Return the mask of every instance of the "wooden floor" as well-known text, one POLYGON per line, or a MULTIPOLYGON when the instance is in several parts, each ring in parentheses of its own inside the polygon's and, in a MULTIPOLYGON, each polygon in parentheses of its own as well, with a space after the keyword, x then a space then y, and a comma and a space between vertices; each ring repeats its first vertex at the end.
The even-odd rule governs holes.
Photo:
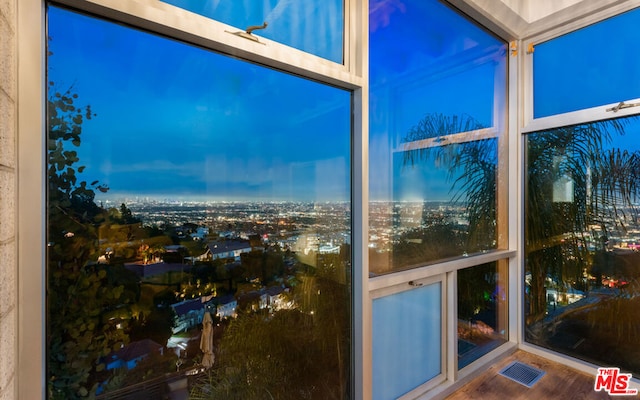
MULTIPOLYGON (((451 395, 446 400, 490 399, 511 400, 517 399, 550 400, 607 399, 614 398, 603 392, 594 392, 595 377, 554 362, 523 351, 519 350, 498 363, 451 395), (530 388, 509 379, 498 373, 513 361, 519 361, 525 364, 545 371, 545 375, 530 388)), ((637 396, 615 396, 615 398, 637 398, 637 396)))

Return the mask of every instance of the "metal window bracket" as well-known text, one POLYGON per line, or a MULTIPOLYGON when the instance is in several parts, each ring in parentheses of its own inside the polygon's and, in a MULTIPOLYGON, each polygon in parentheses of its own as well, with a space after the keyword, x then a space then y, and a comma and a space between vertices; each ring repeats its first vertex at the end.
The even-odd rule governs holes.
POLYGON ((640 103, 625 103, 624 101, 620 101, 616 106, 606 109, 607 112, 617 112, 622 109, 640 106, 640 103))
POLYGON ((511 41, 513 42, 510 42, 510 47, 511 55, 513 56, 517 56, 518 52, 518 47, 516 42, 515 41, 511 41))
POLYGON ((527 49, 526 53, 529 54, 533 54, 535 50, 535 45, 533 43, 529 43, 527 47, 527 49))

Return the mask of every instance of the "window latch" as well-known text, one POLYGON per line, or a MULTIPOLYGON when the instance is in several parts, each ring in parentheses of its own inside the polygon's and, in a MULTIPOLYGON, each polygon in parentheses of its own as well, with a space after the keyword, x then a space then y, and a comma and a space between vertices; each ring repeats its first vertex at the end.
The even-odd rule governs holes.
POLYGON ((265 21, 262 25, 255 25, 247 27, 245 31, 247 34, 251 34, 254 30, 263 29, 265 29, 268 25, 269 24, 265 21))
POLYGON ((259 41, 257 37, 251 33, 255 30, 261 29, 265 29, 268 25, 267 21, 266 23, 265 21, 262 25, 254 25, 247 27, 244 31, 240 31, 234 32, 224 30, 226 31, 224 32, 230 33, 243 38, 248 39, 261 44, 265 44, 264 43, 259 41))
POLYGON ((617 112, 622 109, 640 106, 640 103, 625 103, 624 101, 620 101, 616 106, 606 109, 607 112, 617 112))

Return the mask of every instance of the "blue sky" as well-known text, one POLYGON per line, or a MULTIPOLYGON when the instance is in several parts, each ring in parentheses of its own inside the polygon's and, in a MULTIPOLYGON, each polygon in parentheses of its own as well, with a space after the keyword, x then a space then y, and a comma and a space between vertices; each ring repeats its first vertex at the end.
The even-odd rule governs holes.
POLYGON ((250 26, 261 25, 264 21, 268 24, 266 29, 253 31, 255 35, 273 40, 342 64, 343 22, 343 0, 264 0, 257 6, 255 1, 188 0, 162 0, 165 2, 224 23, 232 26, 239 30, 243 30, 250 26))
POLYGON ((396 152, 407 133, 423 119, 434 114, 471 117, 484 127, 491 127, 502 115, 494 115, 495 98, 504 94, 505 87, 498 77, 506 78, 506 44, 462 17, 438 1, 371 0, 370 7, 370 196, 373 200, 429 201, 448 201, 456 192, 452 188, 455 178, 448 178, 452 166, 425 159, 413 165, 402 165, 402 154, 396 152))
MULTIPOLYGON (((98 179, 111 187, 110 195, 172 194, 186 197, 205 196, 212 199, 319 200, 349 200, 350 191, 350 93, 290 76, 162 38, 52 7, 48 17, 52 56, 49 61, 49 74, 59 92, 72 85, 80 97, 77 104, 90 104, 98 117, 85 123, 80 158, 87 167, 84 180, 98 179)), ((451 181, 446 178, 449 168, 425 163, 402 169, 390 157, 403 135, 428 113, 469 114, 487 126, 493 121, 494 67, 492 63, 469 63, 462 70, 434 80, 428 76, 436 64, 466 51, 498 52, 505 45, 436 1, 415 2, 408 10, 403 1, 372 1, 371 10, 371 99, 371 199, 376 200, 445 200, 451 196, 451 181), (381 98, 380 93, 391 91, 393 99, 381 98), (385 102, 392 107, 379 108, 385 102)), ((304 8, 287 0, 267 0, 262 7, 249 7, 247 2, 170 0, 166 1, 238 27, 269 19, 269 28, 255 33, 339 62, 342 51, 342 36, 330 33, 334 30, 342 31, 342 23, 330 25, 343 2, 334 0, 326 4, 306 2, 304 8), (319 16, 298 25, 295 18, 312 12, 319 16), (295 42, 306 31, 306 43, 295 42)))
MULTIPOLYGON (((98 117, 85 123, 79 159, 87 168, 83 178, 90 182, 97 178, 111 187, 111 194, 198 196, 224 200, 349 200, 350 176, 351 93, 292 76, 125 27, 50 7, 49 18, 50 51, 49 79, 55 82, 55 90, 63 91, 71 87, 80 96, 77 105, 90 104, 98 117)), ((487 127, 504 118, 494 110, 505 110, 506 44, 437 1, 370 0, 370 196, 372 200, 447 200, 452 196, 449 166, 425 162, 409 167, 399 166, 395 152, 409 130, 428 114, 468 115, 487 127)), ((534 54, 537 115, 639 97, 637 57, 630 57, 628 41, 640 15, 633 11, 609 21, 537 46, 534 54), (610 58, 589 50, 605 46, 603 37, 614 28, 619 39, 606 43, 610 58), (592 76, 606 76, 604 83, 592 76)), ((165 0, 179 6, 241 28, 269 19, 269 28, 255 33, 341 63, 342 45, 342 1, 296 3, 290 0, 265 0, 260 8, 243 1, 195 0, 165 0)))
POLYGON ((138 31, 51 7, 49 14, 50 50, 54 53, 49 59, 49 80, 55 82, 55 90, 62 91, 71 87, 78 94, 77 105, 90 104, 97 116, 84 124, 79 155, 82 164, 88 166, 82 177, 88 181, 96 179, 111 186, 110 195, 173 194, 177 196, 205 196, 210 199, 233 200, 348 200, 350 195, 350 134, 351 130, 350 93, 138 31))
POLYGON ((534 89, 536 94, 534 108, 535 117, 541 117, 633 99, 640 98, 640 59, 638 55, 637 34, 640 23, 640 10, 636 9, 582 29, 540 44, 535 47, 534 58, 534 89))

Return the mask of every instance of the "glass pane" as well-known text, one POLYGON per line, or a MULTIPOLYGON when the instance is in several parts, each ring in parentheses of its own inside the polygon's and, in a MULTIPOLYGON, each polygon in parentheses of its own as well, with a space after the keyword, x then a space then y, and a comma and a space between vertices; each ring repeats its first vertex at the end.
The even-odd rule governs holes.
POLYGON ((350 398, 351 239, 351 93, 132 29, 53 7, 49 8, 48 111, 48 280, 47 303, 48 392, 51 399, 77 399, 96 393, 111 398, 183 398, 190 390, 218 398, 263 398, 266 392, 277 399, 350 398))
POLYGON ((458 309, 458 369, 463 368, 502 344, 506 342, 508 325, 507 318, 508 260, 502 260, 498 262, 489 263, 457 271, 458 309))
POLYGON ((395 399, 433 378, 441 373, 442 354, 442 293, 441 283, 439 282, 374 300, 372 312, 373 352, 372 356, 373 368, 373 400, 395 399))
POLYGON ((370 4, 370 270, 371 274, 381 274, 431 263, 451 257, 460 257, 497 248, 496 207, 498 151, 505 110, 506 45, 437 0, 399 2, 371 1, 370 4))
POLYGON ((343 63, 344 19, 344 0, 291 1, 287 0, 266 0, 261 2, 229 0, 162 0, 162 1, 235 27, 239 31, 244 31, 249 27, 258 26, 262 29, 252 31, 252 35, 263 37, 339 63, 343 63))
POLYGON ((533 56, 534 73, 534 117, 538 118, 633 99, 640 97, 640 57, 637 52, 628 51, 637 47, 636 38, 637 28, 640 24, 640 8, 543 43, 536 46, 533 56))
POLYGON ((640 345, 640 278, 638 244, 640 240, 638 205, 640 190, 640 119, 633 117, 559 128, 527 135, 526 248, 525 295, 526 341, 603 366, 618 367, 640 377, 638 350, 640 345))

